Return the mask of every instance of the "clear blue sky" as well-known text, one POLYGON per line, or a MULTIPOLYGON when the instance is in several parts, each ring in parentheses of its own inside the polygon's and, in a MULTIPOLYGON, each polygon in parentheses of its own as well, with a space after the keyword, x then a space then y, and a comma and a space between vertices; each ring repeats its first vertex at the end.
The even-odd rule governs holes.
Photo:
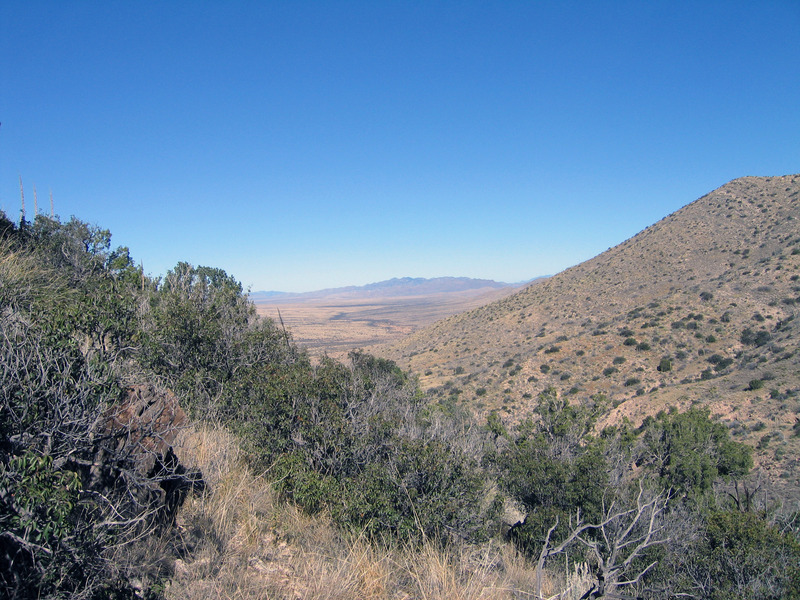
POLYGON ((15 219, 19 214, 18 176, 22 176, 30 219, 35 183, 41 208, 49 212, 49 190, 61 218, 74 216, 112 230, 114 245, 126 245, 149 274, 161 275, 180 261, 223 268, 253 290, 305 291, 407 276, 471 276, 512 282, 551 274, 596 255, 736 176, 800 173, 800 0, 499 2, 380 1, 56 1, 4 0, 0 9, 0 206, 15 219))

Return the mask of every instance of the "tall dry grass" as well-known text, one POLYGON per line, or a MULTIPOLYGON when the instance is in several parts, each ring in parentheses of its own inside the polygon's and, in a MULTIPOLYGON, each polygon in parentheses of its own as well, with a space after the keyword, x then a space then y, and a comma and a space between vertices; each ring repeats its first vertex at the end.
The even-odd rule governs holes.
MULTIPOLYGON (((492 542, 480 546, 466 545, 444 549, 433 542, 414 547, 377 543, 355 533, 346 533, 336 528, 326 514, 310 516, 277 496, 267 474, 255 475, 248 468, 234 437, 219 428, 201 427, 184 430, 175 447, 184 464, 202 469, 208 490, 188 499, 177 517, 177 543, 173 542, 174 567, 164 589, 167 600, 251 600, 260 599, 291 600, 402 600, 409 599, 504 600, 533 598, 534 566, 506 543, 492 542)), ((571 573, 548 573, 546 580, 547 597, 575 600, 590 587, 588 573, 579 568, 571 573)))

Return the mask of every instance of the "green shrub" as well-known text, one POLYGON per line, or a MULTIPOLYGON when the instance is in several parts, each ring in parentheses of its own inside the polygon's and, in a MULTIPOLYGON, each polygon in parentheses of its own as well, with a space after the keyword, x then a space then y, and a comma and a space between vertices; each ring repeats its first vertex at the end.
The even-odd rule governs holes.
MULTIPOLYGON (((729 598, 800 598, 800 547, 796 539, 770 525, 759 515, 754 513, 730 511, 716 511, 710 515, 694 547, 685 552, 680 571, 681 578, 689 574, 694 582, 703 581, 705 586, 702 597, 717 600, 729 598)), ((692 585, 687 580, 687 589, 692 585)), ((695 586, 692 593, 698 593, 695 586)))
POLYGON ((759 330, 755 333, 751 328, 747 328, 742 331, 740 338, 742 343, 746 345, 752 345, 758 347, 763 346, 771 340, 771 334, 764 329, 759 330))
POLYGON ((727 479, 740 478, 747 474, 752 466, 751 450, 748 446, 732 441, 725 426, 711 420, 708 408, 694 407, 683 413, 661 414, 657 419, 648 421, 643 425, 645 445, 647 449, 647 463, 655 472, 664 487, 672 490, 680 497, 697 499, 711 493, 714 482, 719 478, 727 479))

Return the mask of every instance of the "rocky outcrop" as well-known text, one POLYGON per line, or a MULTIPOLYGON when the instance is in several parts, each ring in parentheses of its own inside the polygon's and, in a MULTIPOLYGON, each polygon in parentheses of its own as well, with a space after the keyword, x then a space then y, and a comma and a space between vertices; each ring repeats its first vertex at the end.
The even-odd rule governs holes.
POLYGON ((116 509, 129 518, 145 518, 149 522, 172 522, 177 508, 191 488, 202 487, 202 475, 197 471, 187 471, 176 456, 172 445, 180 429, 188 423, 187 415, 181 408, 175 395, 150 384, 128 387, 120 402, 104 412, 96 427, 94 460, 88 476, 88 489, 103 493, 107 491, 124 502, 116 509))

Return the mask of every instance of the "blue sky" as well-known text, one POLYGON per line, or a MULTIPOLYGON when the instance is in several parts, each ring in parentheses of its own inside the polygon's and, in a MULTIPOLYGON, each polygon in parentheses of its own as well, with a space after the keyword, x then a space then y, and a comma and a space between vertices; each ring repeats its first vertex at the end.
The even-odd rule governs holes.
POLYGON ((161 275, 180 261, 223 268, 253 290, 306 291, 403 277, 470 276, 513 282, 559 271, 596 255, 736 176, 800 173, 800 1, 751 1, 411 2, 63 1, 7 0, 0 7, 0 205, 12 218, 19 215, 18 177, 22 177, 30 218, 35 184, 40 207, 49 212, 49 192, 62 219, 73 215, 111 230, 114 244, 127 246, 149 274, 161 275))

